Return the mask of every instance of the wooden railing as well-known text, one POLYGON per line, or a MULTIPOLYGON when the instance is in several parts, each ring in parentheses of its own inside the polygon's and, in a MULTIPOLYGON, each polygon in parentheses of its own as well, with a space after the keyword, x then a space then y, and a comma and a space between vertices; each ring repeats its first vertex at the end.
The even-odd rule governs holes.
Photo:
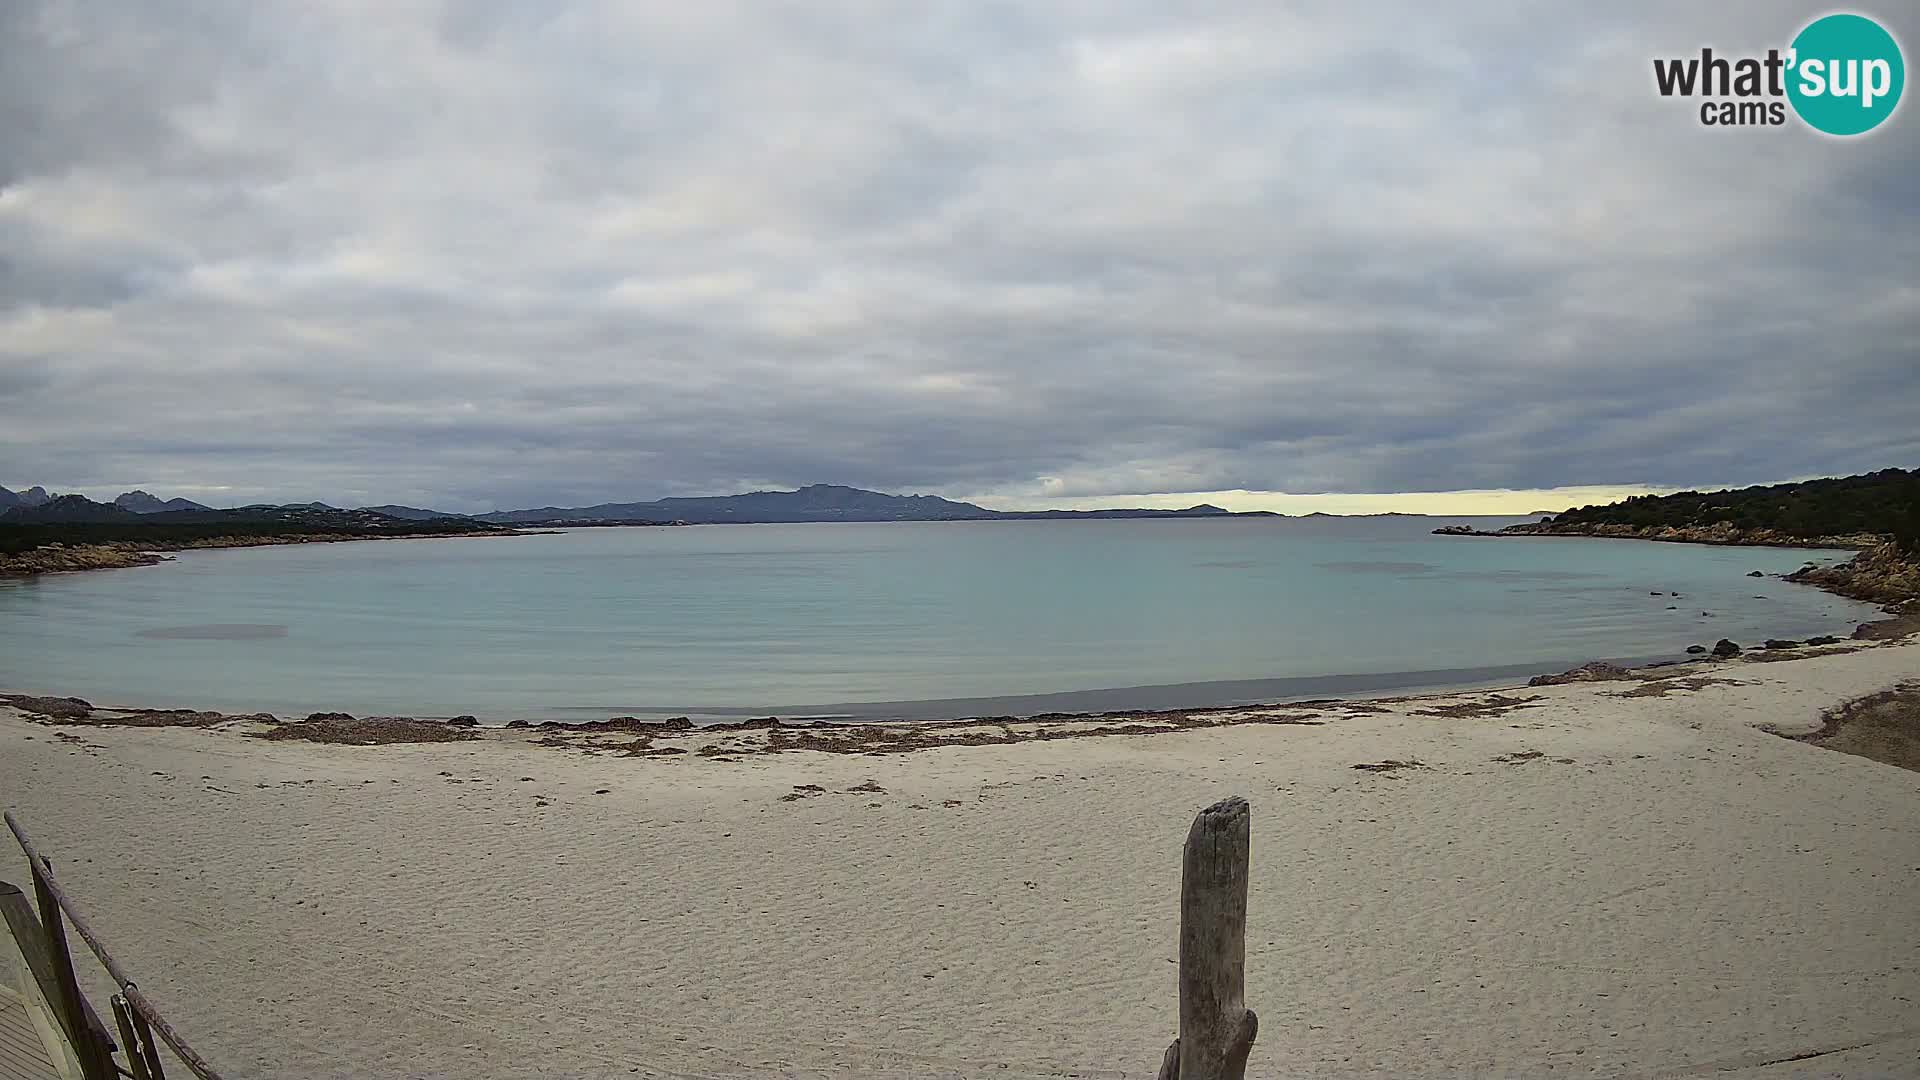
POLYGON ((178 1035, 109 952, 57 879, 50 860, 38 852, 12 810, 3 816, 29 861, 38 913, 27 907, 17 889, 0 895, 0 908, 73 1050, 84 1080, 117 1080, 120 1076, 141 1080, 166 1080, 159 1048, 163 1042, 182 1066, 199 1080, 221 1080, 220 1075, 178 1035), (118 988, 110 1000, 123 1046, 117 1046, 79 989, 65 931, 68 923, 93 953, 118 988), (127 1059, 124 1065, 114 1057, 117 1050, 127 1059))

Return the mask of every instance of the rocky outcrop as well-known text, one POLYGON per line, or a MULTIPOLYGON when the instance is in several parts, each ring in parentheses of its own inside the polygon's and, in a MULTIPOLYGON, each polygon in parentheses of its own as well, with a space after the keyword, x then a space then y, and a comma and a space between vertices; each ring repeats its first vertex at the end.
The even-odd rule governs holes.
POLYGON ((1787 575, 1786 580, 1810 584, 1853 599, 1882 604, 1902 604, 1920 599, 1920 560, 1903 554, 1891 543, 1881 543, 1861 552, 1846 562, 1832 566, 1808 566, 1787 575))
POLYGON ((1545 686, 1579 682, 1610 681, 1633 678, 1633 674, 1625 668, 1603 661, 1592 661, 1559 674, 1536 676, 1529 680, 1528 686, 1545 686))
POLYGON ((1819 548, 1870 548, 1886 542, 1884 536, 1872 534, 1847 534, 1812 537, 1800 536, 1769 528, 1743 529, 1726 522, 1700 526, 1636 526, 1618 523, 1536 522, 1510 526, 1496 533, 1479 535, 1525 536, 1574 536, 1649 540, 1653 541, 1733 546, 1773 546, 1819 548))
POLYGON ((1740 654, 1743 650, 1738 644, 1728 639, 1717 640, 1711 651, 1714 656, 1722 658, 1729 658, 1740 654))
POLYGON ((299 741, 351 745, 385 745, 390 744, 458 741, 476 738, 475 733, 442 723, 403 717, 370 717, 357 720, 345 713, 315 713, 303 720, 281 725, 251 736, 274 741, 299 741))
POLYGON ((34 716, 64 719, 81 719, 90 715, 93 707, 88 701, 74 697, 56 697, 25 695, 0 695, 0 704, 5 704, 34 716))
POLYGON ((0 576, 15 576, 141 566, 167 561, 168 557, 145 550, 141 546, 121 543, 95 544, 69 546, 56 543, 26 551, 0 555, 0 576))

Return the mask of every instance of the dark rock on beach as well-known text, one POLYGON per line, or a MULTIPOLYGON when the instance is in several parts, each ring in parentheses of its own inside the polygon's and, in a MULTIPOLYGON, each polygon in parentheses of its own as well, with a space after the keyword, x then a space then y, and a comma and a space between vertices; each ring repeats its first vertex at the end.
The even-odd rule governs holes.
POLYGON ((376 745, 457 741, 477 738, 476 734, 447 724, 402 717, 373 717, 357 720, 345 713, 316 713, 301 721, 285 724, 251 736, 272 741, 299 741, 351 745, 376 745))
POLYGON ((522 719, 516 719, 508 722, 505 726, 510 729, 522 729, 530 727, 529 721, 522 719))
POLYGON ((91 713, 93 706, 85 700, 74 697, 47 697, 27 695, 0 695, 0 702, 31 714, 57 718, 85 718, 91 713))
POLYGON ((1713 655, 1724 658, 1738 655, 1743 651, 1737 643, 1724 638, 1717 641, 1711 650, 1713 655))
POLYGON ((1685 652, 1692 655, 1704 654, 1709 651, 1705 645, 1694 644, 1686 647, 1685 652))
POLYGON ((688 717, 675 717, 657 721, 644 720, 631 716, 620 716, 603 720, 576 722, 544 721, 538 725, 541 729, 582 732, 617 732, 639 734, 683 733, 696 729, 693 723, 688 717))
POLYGON ((1762 643, 1762 648, 1769 650, 1793 648, 1802 644, 1801 642, 1793 640, 1781 639, 1767 639, 1762 643))
POLYGON ((468 714, 463 714, 448 718, 445 722, 449 725, 463 727, 473 727, 478 725, 478 721, 475 716, 468 714))
POLYGON ((1805 644, 1811 646, 1820 646, 1838 643, 1840 639, 1831 635, 1822 635, 1807 639, 1805 644))
POLYGON ((1562 673, 1536 676, 1529 680, 1528 686, 1546 686, 1578 682, 1609 681, 1631 678, 1631 672, 1617 665, 1601 661, 1592 661, 1562 673))

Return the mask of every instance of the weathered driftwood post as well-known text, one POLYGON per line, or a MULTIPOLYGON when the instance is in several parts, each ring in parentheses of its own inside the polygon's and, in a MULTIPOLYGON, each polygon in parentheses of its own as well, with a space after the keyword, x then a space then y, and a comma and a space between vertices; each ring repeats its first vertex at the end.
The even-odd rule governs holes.
POLYGON ((1233 796, 1201 811, 1192 824, 1184 849, 1179 965, 1179 1033, 1163 1058, 1158 1080, 1243 1080, 1248 1055, 1257 1031, 1257 1017, 1244 1004, 1245 931, 1250 845, 1249 803, 1233 796))

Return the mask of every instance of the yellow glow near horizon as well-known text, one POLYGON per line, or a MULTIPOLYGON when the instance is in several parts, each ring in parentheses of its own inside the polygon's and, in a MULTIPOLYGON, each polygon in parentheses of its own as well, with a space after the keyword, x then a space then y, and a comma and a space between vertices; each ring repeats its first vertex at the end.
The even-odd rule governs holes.
POLYGON ((1088 509, 1123 507, 1178 509, 1205 503, 1233 511, 1270 511, 1292 515, 1319 513, 1342 515, 1393 513, 1472 516, 1479 515, 1524 516, 1539 511, 1557 513, 1573 507, 1617 502, 1635 495, 1666 493, 1677 489, 1630 486, 1591 485, 1543 489, 1500 489, 1433 492, 1296 494, 1274 491, 1237 490, 1087 497, 1005 497, 983 496, 966 500, 999 510, 1088 509))

